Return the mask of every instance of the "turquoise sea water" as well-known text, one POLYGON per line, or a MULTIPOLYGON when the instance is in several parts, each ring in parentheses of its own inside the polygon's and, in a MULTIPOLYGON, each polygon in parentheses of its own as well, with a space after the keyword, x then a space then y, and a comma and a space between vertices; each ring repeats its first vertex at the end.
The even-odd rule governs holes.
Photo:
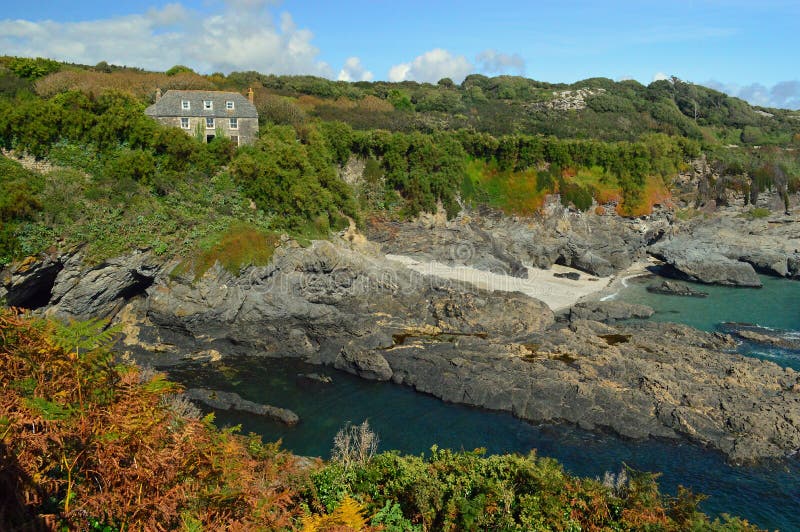
MULTIPOLYGON (((297 412, 302 421, 294 428, 243 413, 217 412, 217 419, 223 425, 241 424, 244 432, 257 432, 270 441, 281 438, 285 447, 299 454, 328 457, 335 432, 347 421, 358 423, 367 418, 381 439, 380 450, 397 449, 407 453, 424 453, 434 444, 455 449, 486 448, 488 453, 515 452, 526 453, 535 448, 540 455, 556 457, 573 474, 602 477, 605 471, 618 471, 623 463, 641 470, 662 472, 660 483, 666 492, 675 493, 678 483, 711 496, 701 507, 711 514, 729 513, 742 516, 767 529, 800 530, 800 462, 791 460, 752 467, 730 467, 719 453, 683 442, 661 441, 630 442, 611 435, 597 434, 566 426, 534 426, 505 413, 487 411, 446 403, 402 386, 367 381, 337 371, 288 360, 230 358, 215 365, 186 367, 170 370, 174 379, 190 384, 235 391, 248 399, 288 408, 297 412), (332 376, 332 384, 311 383, 296 376, 310 371, 332 376)), ((657 310, 654 319, 683 322, 711 331, 722 321, 749 322, 771 327, 800 330, 800 283, 766 278, 764 290, 700 287, 713 294, 706 300, 649 294, 644 287, 647 279, 631 280, 619 295, 621 299, 649 304, 657 310)), ((790 352, 774 352, 771 358, 782 365, 794 365, 797 357, 790 352)))
MULTIPOLYGON (((749 323, 782 331, 786 334, 800 334, 800 282, 761 276, 763 288, 738 288, 702 285, 688 282, 693 288, 710 294, 705 298, 670 296, 648 293, 646 286, 660 282, 661 278, 643 277, 626 280, 628 286, 620 291, 619 298, 625 301, 649 305, 657 312, 650 320, 679 322, 707 331, 717 330, 723 322, 749 323)), ((800 353, 744 343, 740 347, 740 353, 768 360, 800 371, 800 353)))

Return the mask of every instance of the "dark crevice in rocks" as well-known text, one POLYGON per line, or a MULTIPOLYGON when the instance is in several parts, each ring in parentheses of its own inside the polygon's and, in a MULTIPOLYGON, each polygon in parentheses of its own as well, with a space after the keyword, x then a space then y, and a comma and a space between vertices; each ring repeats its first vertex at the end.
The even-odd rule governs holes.
POLYGON ((408 338, 426 338, 435 339, 443 341, 452 341, 454 337, 474 337, 482 339, 486 339, 489 334, 482 332, 473 333, 455 332, 444 332, 436 334, 402 333, 394 334, 392 336, 393 343, 392 347, 403 345, 408 338))
POLYGON ((60 263, 54 263, 48 267, 42 268, 23 283, 10 289, 6 297, 6 303, 11 306, 32 310, 46 306, 50 301, 57 276, 64 266, 60 263))
POLYGON ((645 242, 645 246, 649 246, 661 241, 666 234, 665 230, 661 229, 653 233, 645 242))
POLYGON ((630 334, 605 334, 603 335, 599 335, 599 337, 606 341, 607 344, 612 346, 624 343, 626 343, 630 340, 631 336, 630 334))
POLYGON ((126 301, 141 295, 146 295, 146 290, 154 283, 154 278, 142 275, 134 270, 131 274, 133 278, 133 282, 122 289, 117 295, 116 299, 122 299, 126 301))

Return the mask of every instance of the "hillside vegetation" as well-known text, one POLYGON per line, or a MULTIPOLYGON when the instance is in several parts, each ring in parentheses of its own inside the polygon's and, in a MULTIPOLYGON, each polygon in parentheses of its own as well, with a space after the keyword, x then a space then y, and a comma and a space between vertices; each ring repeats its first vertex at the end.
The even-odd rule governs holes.
POLYGON ((624 216, 647 215, 655 204, 669 205, 671 180, 699 155, 707 156, 720 178, 709 186, 708 197, 723 198, 726 190, 735 189, 754 201, 762 190, 775 189, 786 198, 800 188, 800 113, 783 110, 757 108, 718 92, 675 79, 643 85, 598 78, 567 85, 546 83, 518 77, 469 75, 460 86, 445 78, 436 84, 369 82, 346 83, 305 76, 278 76, 247 72, 203 76, 179 65, 162 74, 100 63, 91 67, 38 59, 0 57, 0 148, 50 162, 50 172, 30 172, 10 160, 0 158, 0 264, 56 246, 60 248, 87 244, 87 259, 98 261, 135 247, 198 257, 213 256, 222 242, 252 242, 236 233, 259 234, 270 243, 278 231, 304 238, 319 237, 371 215, 407 217, 444 208, 451 217, 465 207, 487 205, 511 214, 535 215, 547 194, 559 193, 563 205, 586 211, 595 202, 624 216), (142 114, 158 88, 239 90, 253 86, 261 123, 260 139, 252 146, 237 148, 221 137, 207 143, 158 124, 142 114), (340 169, 355 158, 363 162, 364 172, 349 186, 339 176, 340 169))
POLYGON ((236 428, 218 429, 179 393, 181 388, 155 372, 117 363, 109 347, 114 331, 98 320, 67 325, 37 319, 0 309, 0 521, 0 528, 16 530, 316 530, 574 530, 757 530, 745 521, 727 517, 713 521, 696 509, 701 497, 682 489, 675 498, 660 495, 653 475, 630 470, 598 480, 572 477, 556 461, 531 455, 483 456, 483 451, 454 452, 433 448, 428 456, 404 456, 392 451, 374 455, 376 440, 366 425, 345 429, 337 438, 333 460, 309 463, 254 435, 240 436, 236 428))

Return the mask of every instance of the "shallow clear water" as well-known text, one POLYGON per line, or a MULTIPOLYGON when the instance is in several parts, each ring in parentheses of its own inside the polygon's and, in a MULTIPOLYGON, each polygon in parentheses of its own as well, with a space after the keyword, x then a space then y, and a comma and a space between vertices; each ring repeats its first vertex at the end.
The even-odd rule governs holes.
MULTIPOLYGON (((656 311, 652 320, 684 323, 703 330, 711 331, 719 329, 720 323, 727 322, 748 323, 781 330, 791 334, 800 334, 800 281, 792 281, 762 276, 763 289, 712 286, 688 283, 691 287, 709 294, 707 298, 684 297, 653 294, 645 290, 648 285, 661 283, 661 278, 643 277, 626 280, 628 285, 618 293, 619 300, 648 305, 656 311)), ((800 371, 800 352, 783 350, 744 342, 739 349, 741 353, 768 360, 800 371)))
MULTIPOLYGON (((534 426, 505 413, 491 412, 443 402, 403 386, 366 381, 344 373, 289 360, 231 359, 212 365, 171 369, 172 377, 187 384, 234 391, 251 400, 293 409, 302 420, 295 428, 243 413, 216 412, 221 425, 241 424, 244 432, 259 432, 268 442, 282 437, 284 447, 303 455, 328 456, 335 433, 347 421, 358 423, 367 418, 381 439, 380 450, 397 449, 407 453, 426 453, 433 444, 454 449, 486 448, 489 453, 538 451, 539 455, 556 457, 572 473, 584 476, 602 476, 605 471, 618 471, 623 462, 636 469, 662 472, 660 483, 665 492, 675 493, 678 483, 711 496, 701 507, 710 514, 729 513, 742 516, 764 528, 800 531, 800 464, 795 460, 756 467, 731 467, 719 453, 681 442, 661 441, 631 442, 609 435, 597 434, 562 426, 534 426), (333 378, 332 384, 320 384, 296 378, 299 373, 327 374, 333 378)), ((654 319, 687 323, 711 331, 720 321, 746 321, 772 327, 800 330, 800 283, 765 278, 765 289, 757 290, 700 287, 713 294, 707 300, 649 294, 640 280, 631 280, 619 297, 625 300, 647 303, 658 311, 654 319)), ((780 352, 774 356, 781 363, 793 365, 789 354, 780 352)))

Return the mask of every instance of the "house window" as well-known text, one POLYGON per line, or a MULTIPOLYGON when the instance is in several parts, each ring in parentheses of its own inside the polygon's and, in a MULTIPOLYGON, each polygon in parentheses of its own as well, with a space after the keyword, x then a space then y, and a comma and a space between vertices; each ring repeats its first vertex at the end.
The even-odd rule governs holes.
POLYGON ((189 129, 190 125, 189 124, 189 118, 183 117, 180 120, 181 124, 181 128, 185 129, 189 129))
POLYGON ((213 110, 213 101, 209 100, 204 100, 203 105, 204 103, 204 110, 213 110))
POLYGON ((229 121, 230 119, 229 125, 230 129, 238 129, 238 118, 230 118, 229 121))
POLYGON ((190 110, 190 101, 188 100, 182 100, 181 102, 181 106, 182 110, 190 110))
POLYGON ((234 108, 234 102, 232 101, 226 101, 226 109, 229 110, 233 110, 234 108))
POLYGON ((235 146, 239 146, 239 136, 233 135, 229 137, 235 146))
POLYGON ((214 129, 215 127, 214 118, 210 117, 206 117, 206 128, 209 129, 214 129))

